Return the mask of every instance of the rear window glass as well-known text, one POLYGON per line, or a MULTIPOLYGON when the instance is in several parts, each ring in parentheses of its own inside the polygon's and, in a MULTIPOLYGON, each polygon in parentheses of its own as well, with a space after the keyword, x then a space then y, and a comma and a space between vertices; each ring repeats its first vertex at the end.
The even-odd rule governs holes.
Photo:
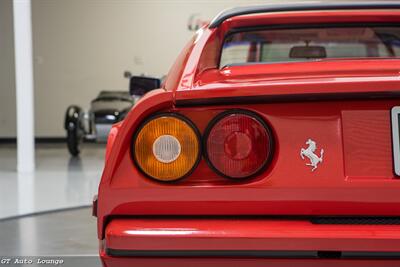
POLYGON ((244 64, 257 63, 291 62, 302 61, 319 60, 337 58, 377 58, 400 57, 400 27, 367 27, 336 27, 314 28, 278 29, 259 30, 238 32, 228 35, 224 42, 221 54, 220 67, 244 64))

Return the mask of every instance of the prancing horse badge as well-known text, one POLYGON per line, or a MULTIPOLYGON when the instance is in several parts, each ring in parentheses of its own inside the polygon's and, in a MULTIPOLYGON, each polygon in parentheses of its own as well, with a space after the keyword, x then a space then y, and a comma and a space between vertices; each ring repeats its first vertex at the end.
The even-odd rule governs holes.
POLYGON ((307 149, 301 148, 300 155, 303 160, 304 160, 306 156, 308 158, 310 162, 305 164, 308 166, 310 166, 312 167, 311 171, 315 171, 317 168, 319 163, 322 163, 323 159, 324 150, 322 148, 320 151, 320 156, 319 156, 316 154, 315 153, 317 147, 316 142, 311 139, 309 139, 305 142, 309 146, 306 148, 307 149))

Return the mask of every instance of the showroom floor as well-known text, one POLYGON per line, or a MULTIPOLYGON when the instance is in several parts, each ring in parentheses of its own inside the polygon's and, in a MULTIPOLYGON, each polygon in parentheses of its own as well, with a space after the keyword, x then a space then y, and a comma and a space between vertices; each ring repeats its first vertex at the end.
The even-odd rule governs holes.
POLYGON ((33 216, 29 216, 13 219, 0 220, 0 254, 9 256, 18 255, 22 255, 26 256, 35 255, 47 256, 52 255, 83 255, 88 256, 97 254, 98 246, 96 227, 96 218, 92 217, 90 208, 79 208, 66 211, 52 212, 33 216))
POLYGON ((46 264, 35 264, 39 259, 42 260, 64 261, 60 266, 69 267, 75 266, 96 267, 101 266, 98 254, 98 243, 96 229, 96 219, 91 216, 91 208, 79 208, 60 211, 43 213, 38 215, 27 216, 11 219, 4 219, 0 220, 0 257, 3 261, 10 258, 12 263, 7 266, 42 266, 46 264), (24 265, 14 263, 15 259, 22 260, 31 260, 34 262, 24 265))
MULTIPOLYGON (((98 242, 96 236, 96 219, 91 216, 91 200, 96 193, 103 166, 104 145, 94 144, 84 144, 80 158, 71 158, 68 153, 64 144, 36 144, 36 171, 32 174, 17 174, 16 169, 16 146, 11 144, 0 144, 0 256, 29 256, 33 255, 62 257, 64 261, 70 256, 69 261, 80 261, 85 260, 85 266, 99 266, 98 252, 98 242)), ((73 262, 69 263, 62 266, 75 266, 73 262)))
POLYGON ((102 173, 104 153, 104 145, 94 144, 84 144, 80 158, 70 158, 65 144, 40 144, 36 145, 36 171, 32 174, 18 174, 16 171, 16 146, 8 144, 0 144, 0 218, 4 218, 43 211, 87 205, 91 204, 94 194, 96 194, 99 181, 102 173))

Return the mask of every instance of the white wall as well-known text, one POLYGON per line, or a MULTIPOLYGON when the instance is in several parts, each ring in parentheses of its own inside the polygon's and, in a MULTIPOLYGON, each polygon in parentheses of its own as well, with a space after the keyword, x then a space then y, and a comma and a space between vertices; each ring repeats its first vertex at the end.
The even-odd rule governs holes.
MULTIPOLYGON (((202 19, 211 19, 223 9, 230 7, 265 2, 261 1, 230 0, 200 1, 191 0, 183 1, 93 0, 32 0, 35 96, 35 128, 37 137, 53 137, 64 136, 63 123, 65 110, 69 104, 77 104, 88 109, 90 101, 103 89, 127 90, 128 81, 122 77, 124 70, 129 70, 134 74, 145 74, 159 76, 165 75, 178 54, 193 33, 187 29, 187 23, 191 14, 198 13, 202 19)), ((8 117, 8 112, 15 113, 15 100, 12 57, 13 53, 9 28, 11 21, 10 0, 0 0, 0 38, 5 32, 6 40, 0 39, 0 124, 0 136, 15 136, 15 116, 8 117)))
POLYGON ((0 137, 16 137, 16 104, 15 87, 14 62, 13 37, 12 4, 12 0, 0 0, 0 137))

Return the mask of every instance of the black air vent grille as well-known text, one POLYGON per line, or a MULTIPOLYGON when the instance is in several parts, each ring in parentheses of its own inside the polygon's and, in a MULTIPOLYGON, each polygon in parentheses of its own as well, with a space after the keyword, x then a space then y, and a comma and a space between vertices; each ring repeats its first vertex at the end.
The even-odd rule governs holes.
POLYGON ((338 225, 336 224, 351 225, 400 225, 400 217, 315 217, 317 218, 312 218, 311 221, 314 224, 333 224, 338 225))

